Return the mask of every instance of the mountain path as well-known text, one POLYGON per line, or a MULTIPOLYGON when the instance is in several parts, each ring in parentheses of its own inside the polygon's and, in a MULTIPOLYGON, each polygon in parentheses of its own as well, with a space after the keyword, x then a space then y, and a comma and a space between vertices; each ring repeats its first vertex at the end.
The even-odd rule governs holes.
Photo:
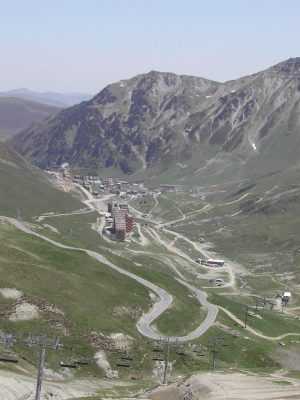
POLYGON ((278 341, 290 336, 300 336, 300 333, 286 333, 276 337, 268 336, 263 334, 259 332, 247 325, 246 328, 244 326, 244 322, 237 317, 235 315, 225 308, 221 306, 218 306, 219 310, 221 310, 235 322, 239 324, 241 326, 252 334, 266 340, 273 341, 278 341))

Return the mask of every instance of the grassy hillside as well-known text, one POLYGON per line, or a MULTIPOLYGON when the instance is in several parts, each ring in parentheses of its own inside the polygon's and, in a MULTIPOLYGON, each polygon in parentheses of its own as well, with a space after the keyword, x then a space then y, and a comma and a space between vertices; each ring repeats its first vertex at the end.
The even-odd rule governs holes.
POLYGON ((34 216, 49 211, 63 211, 81 208, 82 204, 71 196, 58 190, 49 182, 47 177, 39 170, 31 166, 21 157, 9 149, 6 145, 0 144, 0 215, 11 216, 16 216, 19 209, 19 214, 24 218, 34 216))
POLYGON ((60 110, 59 108, 24 99, 11 97, 0 97, 0 140, 3 139, 8 138, 20 131, 29 127, 32 123, 41 121, 50 116, 56 114, 60 110))
MULTIPOLYGON (((131 279, 124 277, 120 278, 119 274, 83 254, 55 248, 50 244, 38 239, 19 232, 14 228, 5 224, 0 224, 0 239, 3 244, 0 249, 1 271, 0 288, 15 288, 23 292, 23 301, 35 305, 39 308, 39 318, 27 321, 9 321, 7 317, 14 312, 16 305, 16 300, 4 300, 1 295, 1 310, 0 329, 14 332, 18 334, 28 332, 35 334, 47 333, 48 337, 59 335, 69 347, 74 346, 73 350, 67 349, 58 355, 52 355, 50 359, 53 368, 58 369, 58 360, 64 357, 86 357, 93 356, 96 350, 91 347, 92 331, 98 335, 109 335, 113 332, 127 334, 134 338, 140 339, 135 327, 135 320, 144 310, 149 308, 150 298, 146 290, 131 279)), ((29 361, 34 361, 34 354, 28 352, 29 361)))
MULTIPOLYGON (((139 335, 135 326, 136 321, 143 311, 148 310, 151 303, 148 291, 129 278, 124 277, 83 254, 57 248, 41 240, 22 233, 8 225, 0 224, 0 241, 5 244, 0 248, 1 270, 0 288, 15 288, 23 292, 22 301, 35 305, 39 308, 39 318, 27 321, 9 321, 7 317, 14 312, 18 301, 1 299, 1 309, 0 330, 22 333, 45 334, 49 336, 60 335, 66 348, 57 353, 49 351, 47 361, 47 366, 59 371, 59 360, 70 361, 83 358, 92 358, 99 347, 103 346, 112 333, 122 333, 131 337, 133 341, 133 349, 130 353, 134 358, 131 370, 118 370, 123 379, 132 375, 151 376, 155 363, 151 344, 139 335)), ((174 375, 181 373, 189 373, 209 368, 209 340, 215 335, 225 335, 227 342, 234 346, 235 352, 231 348, 224 348, 218 355, 218 366, 245 367, 257 370, 257 368, 273 368, 277 365, 269 355, 276 346, 257 339, 246 340, 247 333, 220 314, 218 320, 241 334, 239 339, 233 339, 230 330, 224 331, 218 327, 214 327, 195 344, 203 346, 203 357, 198 357, 189 346, 185 346, 186 355, 180 356, 176 348, 171 348, 170 359, 174 364, 174 375)), ((144 266, 138 267, 119 257, 113 257, 114 262, 119 261, 121 266, 161 285, 176 297, 175 307, 171 309, 157 321, 157 327, 167 333, 184 332, 193 328, 200 310, 196 307, 195 300, 163 270, 163 266, 146 257, 136 259, 144 266)), ((35 363, 36 355, 35 351, 20 346, 15 349, 30 363, 35 363)), ((222 304, 238 314, 243 311, 243 305, 226 300, 226 304, 215 295, 213 300, 222 304)), ((76 372, 77 375, 90 373, 101 375, 104 371, 95 368, 95 363, 76 372)), ((118 354, 106 352, 107 357, 114 369, 119 358, 118 354)), ((270 316, 270 324, 276 323, 270 316)), ((297 329, 296 325, 287 327, 297 329)))
MULTIPOLYGON (((209 272, 170 251, 150 235, 152 230, 194 259, 200 254, 190 243, 156 227, 155 220, 165 221, 178 220, 167 228, 183 233, 196 242, 212 242, 220 254, 243 264, 245 272, 236 271, 236 288, 206 288, 210 301, 223 307, 243 320, 246 304, 255 305, 254 295, 274 297, 278 291, 288 288, 292 290, 292 306, 300 305, 298 264, 298 218, 293 218, 298 209, 296 177, 278 184, 278 176, 268 176, 258 181, 211 187, 195 187, 194 193, 165 193, 154 199, 150 196, 143 202, 135 201, 132 205, 153 216, 153 225, 140 227, 147 240, 144 245, 138 242, 110 243, 90 228, 99 216, 95 213, 63 216, 49 216, 38 223, 35 218, 35 229, 58 242, 96 250, 117 265, 158 285, 174 296, 174 304, 154 323, 161 333, 172 335, 188 333, 197 326, 206 314, 190 291, 176 280, 176 267, 193 286, 207 287, 209 272)), ((132 375, 150 377, 155 366, 151 344, 136 331, 136 322, 143 311, 148 310, 151 302, 148 291, 142 286, 81 253, 59 249, 48 243, 20 232, 5 224, 0 225, 0 269, 1 273, 0 288, 15 288, 23 292, 22 302, 37 306, 40 318, 27 321, 11 321, 7 318, 15 312, 18 301, 0 298, 0 329, 21 332, 47 333, 62 336, 67 347, 58 354, 50 353, 47 365, 56 370, 60 359, 69 360, 92 356, 114 332, 132 337, 133 367, 129 370, 119 370, 121 377, 127 378, 132 375)), ((200 360, 187 344, 184 357, 171 348, 170 358, 173 362, 174 374, 185 374, 209 368, 210 355, 209 342, 214 335, 223 335, 229 343, 228 347, 221 348, 218 357, 217 368, 230 368, 272 371, 281 365, 277 360, 278 342, 270 342, 249 333, 220 312, 216 324, 202 337, 193 343, 204 345, 203 356, 200 360)), ((15 215, 19 208, 24 220, 31 221, 33 217, 48 211, 69 211, 83 207, 82 203, 51 186, 44 175, 6 147, 1 145, 0 161, 1 215, 15 215)), ((293 316, 265 310, 262 315, 248 321, 249 326, 266 335, 272 336, 289 332, 298 332, 300 325, 298 319, 293 316)), ((35 359, 35 353, 20 347, 17 351, 32 363, 35 359)), ((106 357, 115 369, 119 354, 107 352, 106 357)), ((103 374, 94 364, 84 370, 90 373, 103 374)), ((288 351, 296 338, 291 337, 283 339, 288 351)), ((220 270, 219 277, 226 279, 227 275, 220 270)))

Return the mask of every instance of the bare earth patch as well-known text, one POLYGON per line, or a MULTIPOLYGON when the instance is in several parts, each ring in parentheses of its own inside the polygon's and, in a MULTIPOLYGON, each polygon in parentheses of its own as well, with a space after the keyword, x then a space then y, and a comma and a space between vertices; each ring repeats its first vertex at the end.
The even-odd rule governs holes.
MULTIPOLYGON (((63 382, 56 379, 54 380, 50 380, 44 379, 41 400, 66 400, 92 396, 96 393, 97 389, 103 388, 112 387, 112 383, 108 381, 84 380, 67 380, 63 382)), ((35 377, 31 377, 27 375, 23 375, 1 370, 0 373, 0 400, 32 400, 34 396, 36 381, 35 377)))
POLYGON ((17 305, 14 313, 10 315, 9 320, 12 321, 25 321, 29 320, 38 319, 39 317, 39 312, 38 307, 29 303, 22 303, 17 305))
POLYGON ((114 342, 116 347, 122 349, 130 349, 134 339, 131 336, 123 334, 124 333, 112 333, 110 336, 110 337, 114 342))
POLYGON ((159 388, 149 394, 149 398, 153 400, 181 400, 190 398, 197 400, 266 400, 283 400, 300 399, 300 383, 298 380, 274 375, 269 377, 264 377, 256 375, 247 375, 239 373, 228 374, 224 373, 206 373, 193 376, 184 383, 179 385, 172 385, 166 388, 159 388))
POLYGON ((23 295, 24 294, 20 291, 14 288, 2 288, 1 290, 0 288, 0 293, 5 299, 9 299, 16 300, 22 297, 23 295))
POLYGON ((100 368, 104 371, 107 378, 118 378, 118 371, 113 370, 110 365, 109 361, 107 359, 105 352, 102 350, 101 350, 97 352, 94 357, 97 365, 100 368))

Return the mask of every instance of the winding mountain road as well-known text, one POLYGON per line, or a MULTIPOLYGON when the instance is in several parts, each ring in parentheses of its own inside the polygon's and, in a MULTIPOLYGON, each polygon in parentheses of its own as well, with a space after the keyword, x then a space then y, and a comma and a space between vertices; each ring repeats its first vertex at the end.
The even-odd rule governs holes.
MULTIPOLYGON (((135 274, 125 270, 112 263, 104 256, 92 250, 70 246, 60 243, 32 230, 29 226, 24 223, 13 218, 5 217, 0 216, 0 220, 11 224, 23 232, 39 238, 57 247, 68 250, 82 252, 121 274, 126 276, 134 280, 148 289, 157 296, 157 300, 148 312, 143 314, 136 324, 137 330, 145 337, 155 340, 159 340, 163 338, 168 338, 170 342, 186 342, 197 339, 205 333, 214 323, 218 314, 219 309, 226 313, 232 320, 242 326, 243 322, 225 308, 212 304, 208 301, 206 292, 195 287, 185 281, 181 273, 175 271, 179 277, 175 279, 181 284, 189 289, 197 299, 201 305, 207 310, 207 314, 205 318, 197 328, 185 336, 173 336, 167 337, 158 332, 152 325, 154 321, 162 315, 173 304, 173 296, 163 289, 149 281, 135 274)), ((266 340, 277 341, 289 336, 298 336, 298 333, 289 333, 276 337, 266 336, 250 327, 246 327, 249 332, 266 340)), ((186 241, 195 247, 194 248, 203 254, 203 248, 183 235, 161 226, 160 229, 186 241)), ((158 232, 152 228, 147 231, 151 236, 165 246, 167 246, 166 242, 162 240, 158 232)), ((90 208, 99 211, 99 209, 93 200, 90 197, 86 202, 90 208)), ((231 267, 229 273, 231 278, 228 286, 235 287, 235 277, 231 267)), ((183 256, 180 251, 176 250, 177 255, 183 256)), ((184 253, 185 258, 189 258, 189 261, 194 261, 184 253)))
MULTIPOLYGON (((156 301, 148 312, 143 314, 136 325, 139 332, 144 336, 154 340, 158 340, 164 337, 151 326, 155 320, 163 314, 173 303, 173 296, 163 289, 149 281, 135 274, 121 268, 114 264, 101 254, 91 250, 70 246, 60 243, 32 230, 24 223, 13 218, 5 217, 1 217, 2 220, 11 224, 24 233, 29 234, 45 241, 59 248, 72 251, 83 252, 105 265, 121 274, 131 278, 151 291, 158 297, 158 301, 156 301)), ((202 335, 214 324, 218 311, 218 307, 208 302, 206 293, 196 288, 182 280, 178 279, 178 281, 194 293, 201 305, 208 311, 205 320, 194 331, 184 336, 174 336, 168 337, 170 342, 187 342, 196 339, 202 335)))

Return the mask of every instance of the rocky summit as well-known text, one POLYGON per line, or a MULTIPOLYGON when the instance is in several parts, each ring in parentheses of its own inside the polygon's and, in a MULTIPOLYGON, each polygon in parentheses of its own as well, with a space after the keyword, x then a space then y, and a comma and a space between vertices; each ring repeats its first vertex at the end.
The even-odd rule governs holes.
POLYGON ((185 167, 194 174, 201 169, 223 169, 237 162, 241 168, 247 167, 255 160, 254 166, 263 162, 266 173, 273 171, 272 161, 280 154, 280 165, 298 159, 300 119, 300 58, 293 58, 283 62, 261 72, 232 81, 220 83, 201 78, 154 71, 109 85, 91 100, 64 110, 44 122, 35 125, 17 135, 11 142, 15 149, 40 167, 44 168, 68 162, 73 167, 96 169, 111 168, 129 174, 143 170, 155 170, 164 171, 179 165, 181 169, 185 167))

